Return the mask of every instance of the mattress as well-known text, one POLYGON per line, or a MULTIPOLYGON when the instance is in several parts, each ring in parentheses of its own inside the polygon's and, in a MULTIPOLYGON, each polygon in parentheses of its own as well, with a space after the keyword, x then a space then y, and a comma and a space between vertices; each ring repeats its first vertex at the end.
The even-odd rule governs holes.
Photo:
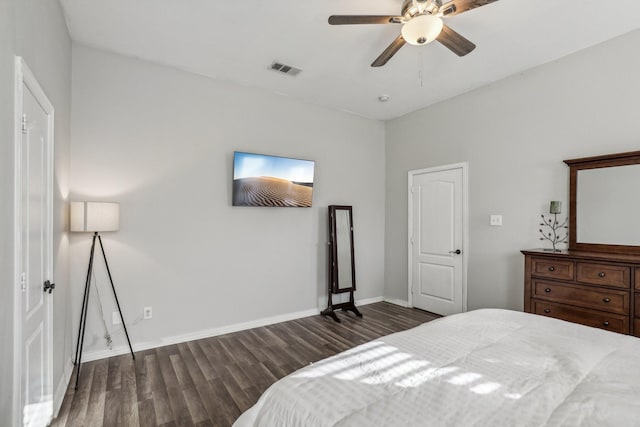
POLYGON ((438 319, 409 330, 383 337, 305 367, 281 379, 266 390, 257 403, 236 421, 235 427, 262 426, 506 426, 640 426, 640 339, 541 316, 506 310, 484 309, 438 319))

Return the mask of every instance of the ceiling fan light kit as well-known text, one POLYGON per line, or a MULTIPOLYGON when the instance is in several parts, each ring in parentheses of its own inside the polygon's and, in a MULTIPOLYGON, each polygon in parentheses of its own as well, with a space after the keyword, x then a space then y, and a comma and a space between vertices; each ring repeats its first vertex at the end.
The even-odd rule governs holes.
POLYGON ((435 40, 441 32, 444 25, 442 19, 433 15, 425 14, 416 16, 403 25, 401 32, 402 36, 407 43, 414 45, 421 45, 429 43, 435 40))
POLYGON ((458 56, 465 56, 475 49, 476 45, 443 23, 442 17, 448 18, 497 1, 498 0, 404 0, 402 6, 400 15, 331 15, 327 21, 332 25, 377 24, 402 24, 401 34, 382 52, 370 66, 379 67, 384 65, 407 43, 414 45, 424 45, 436 40, 458 56))

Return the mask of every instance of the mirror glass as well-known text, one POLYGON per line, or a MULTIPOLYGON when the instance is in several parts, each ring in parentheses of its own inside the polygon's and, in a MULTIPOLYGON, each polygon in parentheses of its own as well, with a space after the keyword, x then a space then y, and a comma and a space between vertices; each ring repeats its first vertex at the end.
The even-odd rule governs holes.
POLYGON ((576 242, 580 243, 622 245, 629 245, 636 246, 640 245, 640 226, 638 228, 640 207, 640 164, 577 170, 576 216, 576 242))
POLYGON ((337 209, 335 213, 336 246, 337 258, 338 281, 337 286, 340 289, 347 289, 353 287, 351 237, 351 224, 350 211, 347 210, 337 209))

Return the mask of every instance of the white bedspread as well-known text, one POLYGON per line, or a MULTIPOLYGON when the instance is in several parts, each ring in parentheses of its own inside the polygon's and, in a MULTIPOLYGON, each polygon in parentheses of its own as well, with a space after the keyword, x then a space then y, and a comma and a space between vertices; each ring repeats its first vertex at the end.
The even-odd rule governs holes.
POLYGON ((384 337, 303 368, 282 379, 270 387, 253 407, 242 415, 233 426, 239 427, 252 426, 403 426, 640 426, 640 339, 540 316, 505 310, 485 309, 439 319, 406 331, 384 337))

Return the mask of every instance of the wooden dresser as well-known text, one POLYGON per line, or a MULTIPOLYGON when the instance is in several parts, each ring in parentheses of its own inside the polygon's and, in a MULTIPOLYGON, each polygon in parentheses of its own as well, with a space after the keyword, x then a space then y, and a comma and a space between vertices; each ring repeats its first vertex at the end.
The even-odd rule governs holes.
POLYGON ((521 251, 525 257, 524 306, 526 312, 552 317, 625 334, 632 334, 640 337, 640 255, 633 255, 567 250, 559 252, 553 252, 539 249, 521 251))

